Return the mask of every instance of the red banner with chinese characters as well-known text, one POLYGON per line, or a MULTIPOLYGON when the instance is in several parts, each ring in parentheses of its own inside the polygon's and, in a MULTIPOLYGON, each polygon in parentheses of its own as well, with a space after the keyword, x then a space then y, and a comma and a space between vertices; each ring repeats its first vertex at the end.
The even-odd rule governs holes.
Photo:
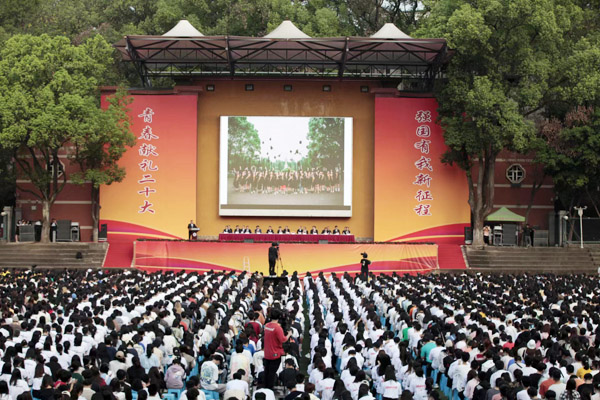
MULTIPOLYGON (((122 182, 101 187, 101 223, 108 224, 108 237, 111 247, 127 242, 128 251, 132 256, 132 242, 139 237, 171 239, 188 237, 187 224, 196 214, 197 99, 197 95, 133 95, 133 102, 129 105, 132 124, 131 129, 136 138, 136 144, 126 151, 119 164, 126 169, 126 176, 122 182)), ((107 263, 110 267, 114 251, 110 251, 107 263)), ((105 96, 102 105, 106 106, 105 96)))
MULTIPOLYGON (((438 245, 426 245, 367 243, 308 244, 304 243, 280 243, 280 254, 282 262, 278 266, 280 274, 284 269, 290 272, 296 271, 300 274, 321 272, 328 273, 335 272, 339 274, 346 272, 353 274, 359 273, 361 253, 366 252, 371 262, 369 270, 375 273, 426 273, 438 268, 437 261, 438 245)), ((270 243, 183 242, 179 241, 137 241, 135 245, 134 267, 150 271, 159 270, 192 270, 202 272, 212 270, 256 271, 268 274, 268 250, 270 243)))
POLYGON ((374 236, 375 241, 425 241, 441 243, 462 243, 464 226, 468 226, 470 219, 470 212, 468 204, 468 190, 465 173, 457 167, 443 164, 441 158, 446 149, 441 128, 436 122, 437 114, 437 101, 432 98, 375 98, 375 141, 374 236))

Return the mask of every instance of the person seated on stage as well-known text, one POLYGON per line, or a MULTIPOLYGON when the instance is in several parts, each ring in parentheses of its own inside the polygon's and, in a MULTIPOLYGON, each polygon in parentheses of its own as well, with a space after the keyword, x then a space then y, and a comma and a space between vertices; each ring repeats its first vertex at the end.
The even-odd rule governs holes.
POLYGON ((233 233, 233 231, 229 225, 226 225, 226 226, 223 231, 223 233, 227 234, 229 233, 233 233))
POLYGON ((306 226, 304 226, 303 229, 302 233, 304 234, 308 234, 308 230, 306 226))
POLYGON ((342 232, 343 235, 350 235, 351 233, 349 227, 346 226, 342 232))
POLYGON ((261 230, 260 226, 257 225, 254 232, 256 234, 262 234, 262 230, 261 230))
POLYGON ((286 234, 290 234, 291 232, 288 226, 285 226, 283 233, 286 234))
POLYGON ((238 234, 242 233, 242 228, 241 230, 237 224, 233 232, 234 234, 238 234))
POLYGON ((331 231, 327 225, 322 231, 321 234, 326 235, 332 234, 331 233, 331 231))
POLYGON ((310 231, 310 234, 319 234, 318 230, 317 230, 316 226, 313 226, 310 231))
POLYGON ((333 230, 332 233, 332 234, 336 235, 339 235, 340 233, 340 231, 337 225, 336 225, 333 230))
POLYGON ((266 229, 266 234, 274 234, 274 231, 271 226, 268 226, 267 231, 266 229))
POLYGON ((283 230, 281 226, 280 225, 277 231, 277 234, 281 234, 285 233, 283 230))
POLYGON ((244 234, 251 234, 252 232, 250 228, 248 227, 250 226, 246 226, 243 231, 244 234))
POLYGON ((302 226, 299 226, 299 227, 296 232, 296 234, 301 234, 303 233, 303 229, 302 226))

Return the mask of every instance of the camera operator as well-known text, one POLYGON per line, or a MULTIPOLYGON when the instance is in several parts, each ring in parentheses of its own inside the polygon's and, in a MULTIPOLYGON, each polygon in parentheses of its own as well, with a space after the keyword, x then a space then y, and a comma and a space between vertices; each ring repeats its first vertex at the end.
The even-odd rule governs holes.
POLYGON ((271 389, 274 387, 278 369, 280 365, 283 349, 282 345, 291 337, 291 332, 285 335, 280 323, 285 317, 281 310, 276 308, 271 310, 271 322, 267 323, 264 328, 264 361, 265 387, 271 389))

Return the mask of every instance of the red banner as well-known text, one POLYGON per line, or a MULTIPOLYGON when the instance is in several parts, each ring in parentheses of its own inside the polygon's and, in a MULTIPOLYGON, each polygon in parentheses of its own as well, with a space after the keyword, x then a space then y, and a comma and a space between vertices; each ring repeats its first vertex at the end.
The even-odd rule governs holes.
POLYGON ((446 149, 441 128, 436 122, 437 114, 437 101, 432 98, 375 98, 375 139, 374 240, 379 241, 427 241, 439 243, 462 243, 464 226, 468 226, 470 219, 467 182, 464 172, 455 166, 449 166, 441 162, 441 158, 446 149))
MULTIPOLYGON (((187 238, 187 223, 196 216, 197 95, 133 95, 133 103, 129 106, 132 123, 132 131, 136 138, 136 144, 125 153, 119 163, 128 173, 122 182, 101 187, 101 224, 107 224, 110 247, 105 266, 126 266, 131 262, 133 253, 133 241, 138 238, 162 238, 166 239, 187 238)), ((104 97, 102 105, 106 105, 104 97)))
MULTIPOLYGON (((281 263, 280 268, 290 272, 297 271, 300 275, 307 272, 316 273, 322 271, 328 273, 335 272, 340 274, 347 272, 354 274, 360 272, 361 253, 366 252, 371 262, 370 271, 377 273, 425 273, 438 268, 437 263, 437 245, 380 244, 376 243, 332 244, 315 244, 281 243, 280 247, 281 263)), ((149 241, 137 241, 135 245, 134 267, 146 270, 190 270, 202 271, 215 270, 256 271, 268 274, 268 249, 271 243, 233 243, 211 242, 149 241)))

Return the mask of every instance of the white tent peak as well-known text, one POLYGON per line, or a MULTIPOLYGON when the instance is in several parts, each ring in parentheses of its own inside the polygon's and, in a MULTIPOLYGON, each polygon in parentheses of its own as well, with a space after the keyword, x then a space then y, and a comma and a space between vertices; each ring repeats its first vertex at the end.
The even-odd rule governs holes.
POLYGON ((280 25, 268 34, 264 36, 265 38, 284 39, 294 39, 311 38, 303 32, 298 28, 289 20, 284 20, 280 25))
POLYGON ((180 20, 173 28, 161 36, 182 37, 188 37, 205 36, 200 32, 187 20, 180 20))
POLYGON ((397 27, 392 23, 386 23, 381 29, 374 34, 370 36, 371 38, 386 39, 410 39, 411 37, 404 33, 397 27))

